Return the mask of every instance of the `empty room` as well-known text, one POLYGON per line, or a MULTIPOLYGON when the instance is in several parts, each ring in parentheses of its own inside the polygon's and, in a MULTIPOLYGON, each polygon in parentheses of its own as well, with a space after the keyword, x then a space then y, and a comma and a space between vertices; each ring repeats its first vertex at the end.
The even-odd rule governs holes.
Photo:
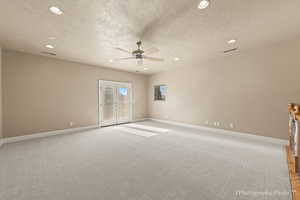
POLYGON ((54 0, 0 0, 0 200, 233 200, 300 200, 300 11, 300 1, 265 0, 54 0))

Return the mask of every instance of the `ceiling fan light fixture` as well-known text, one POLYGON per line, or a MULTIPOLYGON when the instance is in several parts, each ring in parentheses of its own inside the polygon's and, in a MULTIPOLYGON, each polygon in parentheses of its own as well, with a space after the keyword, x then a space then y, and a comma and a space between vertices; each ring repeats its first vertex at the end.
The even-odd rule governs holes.
POLYGON ((200 0, 198 7, 200 9, 204 9, 208 7, 210 3, 210 0, 200 0))
POLYGON ((150 54, 156 53, 160 50, 156 48, 152 48, 149 50, 144 51, 141 47, 142 43, 143 42, 139 41, 137 43, 138 49, 131 52, 127 50, 120 48, 114 48, 119 51, 125 52, 131 55, 130 57, 117 59, 118 60, 137 60, 137 64, 139 65, 143 65, 143 60, 153 61, 156 62, 162 62, 165 60, 162 58, 160 58, 148 56, 150 54))

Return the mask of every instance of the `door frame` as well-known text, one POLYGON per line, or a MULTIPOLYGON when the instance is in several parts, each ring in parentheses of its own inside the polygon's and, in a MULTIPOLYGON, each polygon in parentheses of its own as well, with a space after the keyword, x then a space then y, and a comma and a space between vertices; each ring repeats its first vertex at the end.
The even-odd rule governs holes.
POLYGON ((132 122, 133 120, 133 96, 132 83, 128 82, 121 82, 106 80, 98 80, 98 126, 101 127, 102 115, 102 102, 101 89, 101 85, 105 84, 109 84, 121 87, 124 86, 128 87, 130 90, 130 106, 129 121, 127 122, 132 122))

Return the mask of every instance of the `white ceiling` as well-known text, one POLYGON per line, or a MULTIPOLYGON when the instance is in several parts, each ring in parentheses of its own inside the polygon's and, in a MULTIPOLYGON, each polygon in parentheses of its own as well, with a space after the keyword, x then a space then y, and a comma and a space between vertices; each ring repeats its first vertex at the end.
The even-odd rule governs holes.
POLYGON ((0 43, 4 48, 22 51, 39 55, 41 51, 48 51, 45 47, 46 43, 54 45, 55 49, 49 51, 57 53, 57 58, 130 71, 141 70, 142 73, 154 73, 178 67, 184 67, 190 65, 201 65, 202 60, 224 55, 222 51, 238 46, 241 51, 271 44, 280 41, 297 37, 300 33, 300 0, 294 0, 212 0, 209 9, 201 10, 197 8, 199 0, 41 0, 0 0, 0 43), (150 69, 144 72, 142 67, 137 65, 135 61, 131 60, 110 63, 109 60, 127 56, 126 53, 119 52, 113 48, 119 47, 132 50, 136 48, 135 42, 140 39, 144 41, 144 48, 157 47, 162 51, 151 56, 166 58, 163 63, 145 61, 144 66, 150 69), (59 17, 49 12, 48 8, 53 5, 62 9, 65 13, 59 17), (229 39, 238 39, 236 44, 226 44, 229 39), (53 36, 58 39, 52 40, 47 38, 53 36), (174 61, 174 57, 180 57, 179 61, 174 61))

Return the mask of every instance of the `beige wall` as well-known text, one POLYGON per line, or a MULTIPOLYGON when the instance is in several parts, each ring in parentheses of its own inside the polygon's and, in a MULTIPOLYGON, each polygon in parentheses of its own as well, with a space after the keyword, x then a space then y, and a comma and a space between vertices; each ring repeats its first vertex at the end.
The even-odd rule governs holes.
POLYGON ((2 113, 3 115, 2 108, 2 49, 0 45, 0 138, 4 137, 3 136, 3 122, 2 119, 3 121, 2 113))
POLYGON ((98 80, 100 79, 129 82, 133 83, 134 111, 133 115, 134 119, 143 118, 147 116, 147 77, 142 75, 108 69, 65 61, 11 51, 3 50, 3 80, 4 136, 9 137, 30 134, 38 132, 70 128, 69 124, 72 121, 75 127, 94 125, 98 124, 98 80))
POLYGON ((211 126, 214 121, 220 121, 220 128, 231 129, 228 125, 232 122, 235 126, 233 130, 278 138, 287 138, 287 104, 291 102, 300 103, 300 89, 299 85, 300 63, 298 52, 300 52, 300 39, 254 50, 240 51, 227 55, 222 55, 218 58, 190 66, 185 66, 175 70, 158 74, 148 77, 141 75, 92 66, 11 51, 2 51, 3 83, 3 118, 4 136, 7 137, 30 134, 45 131, 69 128, 69 123, 74 121, 74 127, 96 125, 98 120, 97 101, 97 80, 101 79, 132 82, 134 95, 134 119, 150 116, 150 117, 202 125, 208 120, 211 126), (153 86, 157 84, 168 84, 167 102, 153 102, 153 86))
POLYGON ((234 123, 236 131, 247 132, 259 135, 268 136, 287 139, 287 128, 288 124, 287 105, 291 102, 300 103, 300 40, 293 40, 257 50, 245 51, 242 50, 227 56, 221 55, 219 58, 198 64, 191 67, 185 66, 176 70, 155 75, 149 78, 149 115, 154 118, 164 119, 200 125, 205 125, 206 120, 209 120, 212 127, 212 122, 219 121, 222 129, 230 129, 229 123, 234 123), (167 102, 153 102, 153 86, 157 84, 167 84, 168 87, 167 102))

